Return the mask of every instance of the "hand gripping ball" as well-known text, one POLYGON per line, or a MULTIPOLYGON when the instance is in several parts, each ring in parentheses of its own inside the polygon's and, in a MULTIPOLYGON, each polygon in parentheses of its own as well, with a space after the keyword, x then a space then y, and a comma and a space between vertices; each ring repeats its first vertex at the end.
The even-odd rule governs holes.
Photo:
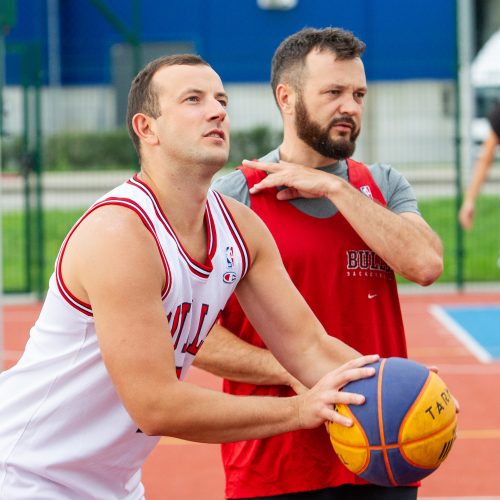
POLYGON ((416 482, 435 471, 448 455, 456 436, 457 418, 454 400, 444 382, 437 374, 420 364, 406 359, 393 357, 383 359, 371 365, 376 368, 376 376, 348 383, 343 390, 365 395, 365 403, 359 406, 338 404, 336 410, 354 421, 350 428, 331 422, 328 426, 331 442, 339 458, 347 468, 367 481, 380 486, 398 486, 416 482))

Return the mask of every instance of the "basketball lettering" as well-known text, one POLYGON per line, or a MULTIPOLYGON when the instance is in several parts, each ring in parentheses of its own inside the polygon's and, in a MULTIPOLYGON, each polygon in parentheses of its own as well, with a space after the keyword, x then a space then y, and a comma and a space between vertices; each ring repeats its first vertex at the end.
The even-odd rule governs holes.
POLYGON ((425 409, 425 413, 427 413, 433 420, 442 413, 451 401, 451 397, 448 389, 441 393, 440 396, 441 401, 439 400, 435 401, 434 405, 429 407, 425 409))

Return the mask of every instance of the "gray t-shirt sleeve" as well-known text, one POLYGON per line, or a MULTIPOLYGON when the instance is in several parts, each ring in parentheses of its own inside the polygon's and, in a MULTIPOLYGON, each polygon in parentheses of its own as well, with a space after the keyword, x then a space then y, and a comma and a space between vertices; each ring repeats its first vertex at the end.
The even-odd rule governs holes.
POLYGON ((376 183, 379 187, 387 203, 387 207, 391 210, 396 213, 412 212, 420 215, 416 198, 415 193, 409 182, 400 172, 388 165, 379 163, 375 163, 369 167, 372 175, 376 183))
POLYGON ((213 182, 211 188, 220 193, 233 198, 249 207, 250 207, 250 199, 248 187, 246 180, 243 174, 239 169, 217 178, 213 182))

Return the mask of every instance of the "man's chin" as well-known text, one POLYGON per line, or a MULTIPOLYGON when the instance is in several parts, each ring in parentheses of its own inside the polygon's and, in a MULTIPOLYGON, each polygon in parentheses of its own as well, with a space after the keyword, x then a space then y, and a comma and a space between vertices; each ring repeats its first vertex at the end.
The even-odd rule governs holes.
POLYGON ((212 168, 217 171, 219 170, 227 163, 228 159, 228 154, 224 153, 208 155, 207 156, 204 160, 205 165, 212 168))

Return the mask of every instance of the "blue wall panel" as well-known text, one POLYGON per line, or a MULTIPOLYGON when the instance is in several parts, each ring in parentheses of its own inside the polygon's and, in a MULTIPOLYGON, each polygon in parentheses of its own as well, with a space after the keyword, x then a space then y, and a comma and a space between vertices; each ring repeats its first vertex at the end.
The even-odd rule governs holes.
MULTIPOLYGON (((453 78, 455 69, 455 0, 352 0, 346 3, 335 0, 299 0, 296 8, 289 11, 266 11, 258 8, 256 0, 142 0, 140 25, 143 42, 182 41, 193 41, 199 54, 206 58, 221 75, 225 82, 268 81, 270 62, 273 52, 283 38, 305 26, 339 26, 351 30, 368 44, 364 59, 369 80, 388 80, 434 78, 441 79, 453 78)), ((88 0, 59 0, 62 81, 66 84, 98 84, 111 82, 111 49, 114 44, 124 42, 123 36, 117 32, 88 0)), ((8 42, 40 40, 46 65, 47 35, 46 0, 20 0, 18 4, 18 23, 7 38, 8 42)), ((132 0, 102 0, 131 31, 133 26, 132 0)), ((7 79, 15 79, 12 62, 7 61, 7 79)))

